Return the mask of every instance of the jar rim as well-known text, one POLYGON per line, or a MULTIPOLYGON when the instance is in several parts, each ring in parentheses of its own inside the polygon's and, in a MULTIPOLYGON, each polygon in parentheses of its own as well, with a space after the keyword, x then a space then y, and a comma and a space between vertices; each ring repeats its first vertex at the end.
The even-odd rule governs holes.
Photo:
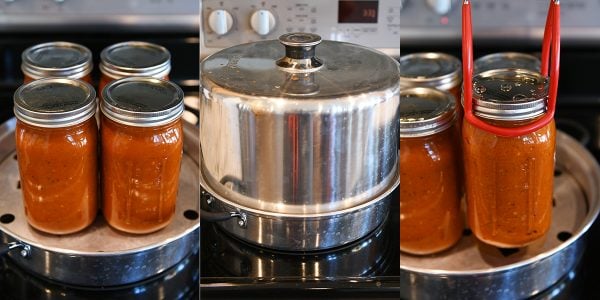
MULTIPOLYGON (((543 114, 547 111, 547 103, 549 82, 548 77, 543 76, 538 72, 522 69, 496 69, 483 72, 473 77, 473 98, 472 100, 473 112, 476 116, 492 120, 516 121, 533 119, 543 114)), ((464 99, 460 98, 464 106, 464 99)))
POLYGON ((102 100, 100 105, 100 109, 105 116, 115 122, 126 125, 138 127, 151 127, 158 126, 170 123, 182 116, 184 109, 184 94, 180 87, 170 81, 160 79, 151 77, 127 77, 109 83, 102 92, 102 100))
POLYGON ((416 53, 405 55, 400 57, 400 83, 402 87, 411 87, 424 86, 431 87, 443 90, 449 90, 459 85, 462 81, 462 71, 460 59, 448 54, 435 52, 424 52, 422 53, 416 53))
POLYGON ((86 47, 82 45, 74 43, 62 41, 51 42, 34 45, 24 50, 21 56, 22 60, 21 69, 25 75, 34 79, 38 79, 50 77, 62 77, 78 79, 90 74, 93 68, 92 55, 91 51, 86 47))
POLYGON ((400 138, 411 137, 418 137, 429 136, 443 131, 449 128, 457 118, 456 107, 456 102, 454 96, 449 92, 423 87, 405 89, 400 92, 400 138))
POLYGON ((113 78, 118 79, 125 77, 142 76, 149 76, 159 78, 167 77, 171 69, 171 53, 164 47, 153 43, 138 41, 128 41, 111 45, 102 50, 100 56, 100 60, 99 68, 102 73, 113 78))
POLYGON ((91 85, 83 81, 77 79, 59 78, 42 78, 25 84, 18 88, 14 95, 14 113, 17 119, 30 125, 47 128, 59 128, 71 126, 84 122, 93 116, 96 110, 96 95, 95 91, 91 85))

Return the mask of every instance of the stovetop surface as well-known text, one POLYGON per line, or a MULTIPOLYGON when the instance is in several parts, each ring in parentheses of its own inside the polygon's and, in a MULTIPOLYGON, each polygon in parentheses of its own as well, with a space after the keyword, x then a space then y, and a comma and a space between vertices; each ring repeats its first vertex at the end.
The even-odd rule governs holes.
POLYGON ((276 251, 260 248, 232 237, 213 224, 201 223, 201 299, 274 299, 283 297, 297 299, 327 298, 336 299, 397 299, 399 294, 399 199, 397 190, 391 194, 391 207, 389 216, 380 227, 364 238, 344 246, 326 251, 295 253, 276 251))

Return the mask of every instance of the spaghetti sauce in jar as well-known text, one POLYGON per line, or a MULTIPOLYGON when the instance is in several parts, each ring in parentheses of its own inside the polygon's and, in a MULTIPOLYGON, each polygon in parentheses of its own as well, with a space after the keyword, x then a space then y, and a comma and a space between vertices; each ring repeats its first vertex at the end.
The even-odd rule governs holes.
POLYGON ((92 55, 91 51, 84 46, 78 44, 67 42, 50 42, 36 45, 28 48, 22 53, 22 63, 21 68, 24 75, 24 84, 42 78, 57 77, 75 79, 79 79, 91 84, 91 72, 93 68, 92 55))
POLYGON ((149 233, 165 227, 172 221, 175 211, 183 146, 183 133, 181 117, 183 110, 183 91, 172 82, 146 77, 122 78, 111 83, 103 90, 103 100, 100 105, 102 113, 101 124, 101 143, 103 164, 102 175, 103 201, 103 213, 108 223, 116 229, 131 233, 149 233))
POLYGON ((99 67, 101 73, 101 77, 99 85, 99 91, 102 91, 107 84, 118 79, 130 77, 151 77, 168 80, 171 67, 171 57, 170 53, 166 48, 152 43, 137 41, 128 41, 109 46, 102 51, 100 56, 101 60, 99 67))
POLYGON ((402 89, 413 87, 429 87, 450 92, 454 97, 457 102, 456 105, 457 109, 460 109, 459 99, 461 99, 461 91, 462 75, 461 63, 459 59, 451 55, 440 53, 431 52, 429 53, 416 53, 403 56, 400 57, 400 84, 402 89))
POLYGON ((464 223, 461 214, 460 204, 462 193, 460 140, 454 98, 450 93, 427 88, 414 88, 401 91, 400 98, 400 250, 408 253, 422 255, 442 251, 454 245, 461 237, 464 223))
POLYGON ((22 86, 16 91, 14 99, 14 111, 17 119, 16 128, 16 146, 21 186, 27 220, 31 226, 41 231, 54 234, 66 234, 80 231, 92 223, 97 213, 97 128, 94 115, 96 109, 95 92, 90 85, 79 80, 53 78, 37 80, 22 86))
MULTIPOLYGON (((463 134, 463 148, 465 160, 466 192, 469 225, 476 237, 485 243, 500 247, 524 247, 545 235, 551 224, 555 143, 556 134, 554 121, 531 133, 515 137, 507 137, 499 136, 474 126, 465 119, 462 130, 463 134)), ((475 116, 488 123, 503 127, 515 127, 536 121, 547 112, 548 80, 537 72, 512 69, 489 70, 473 77, 473 111, 475 116)))

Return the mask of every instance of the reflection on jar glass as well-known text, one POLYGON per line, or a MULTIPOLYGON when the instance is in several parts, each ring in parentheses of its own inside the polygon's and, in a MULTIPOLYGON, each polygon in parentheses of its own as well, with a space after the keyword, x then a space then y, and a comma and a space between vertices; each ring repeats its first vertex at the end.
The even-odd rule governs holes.
POLYGON ((103 212, 108 223, 114 228, 131 233, 148 233, 166 227, 172 219, 175 211, 183 146, 183 137, 181 116, 183 112, 183 93, 180 88, 171 82, 152 78, 133 77, 121 79, 110 83, 103 91, 103 100, 100 105, 102 113, 101 142, 103 166, 102 173, 103 201, 103 212))
POLYGON ((87 48, 78 44, 67 42, 52 42, 48 43, 40 44, 27 48, 22 54, 22 63, 21 68, 24 75, 24 83, 28 83, 34 80, 51 77, 57 77, 75 79, 80 79, 91 84, 91 72, 93 68, 92 57, 91 51, 87 48))
MULTIPOLYGON (((554 121, 533 132, 515 137, 499 136, 479 128, 466 121, 463 124, 463 147, 465 159, 466 191, 469 224, 476 237, 486 243, 500 247, 518 247, 525 246, 542 237, 548 230, 551 223, 555 142, 556 134, 554 121)), ((488 70, 473 78, 473 111, 476 117, 490 124, 510 128, 534 122, 543 116, 547 111, 548 80, 538 73, 525 70, 488 70)))
POLYGON ((96 110, 95 93, 90 85, 78 80, 53 78, 34 81, 19 88, 15 94, 15 114, 17 118, 16 133, 16 148, 26 216, 30 225, 42 231, 55 234, 65 234, 79 231, 91 224, 97 213, 97 126, 93 116, 96 110))
POLYGON ((99 91, 102 91, 106 85, 115 80, 130 77, 151 77, 168 80, 171 67, 171 57, 170 53, 166 48, 152 43, 136 41, 129 41, 112 45, 106 48, 102 51, 100 56, 101 60, 99 67, 101 73, 101 77, 99 85, 99 91))
POLYGON ((442 251, 454 245, 461 238, 463 223, 460 208, 462 188, 460 140, 456 120, 455 99, 450 93, 428 88, 414 88, 401 91, 400 100, 400 250, 409 253, 422 255, 442 251))

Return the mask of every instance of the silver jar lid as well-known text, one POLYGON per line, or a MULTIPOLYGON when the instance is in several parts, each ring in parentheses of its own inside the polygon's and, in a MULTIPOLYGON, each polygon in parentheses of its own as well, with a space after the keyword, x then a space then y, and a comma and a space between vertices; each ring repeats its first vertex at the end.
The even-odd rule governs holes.
POLYGON ((543 76, 539 73, 522 69, 499 69, 486 71, 474 76, 473 81, 473 95, 472 108, 475 115, 486 119, 511 121, 526 120, 534 118, 542 114, 547 110, 547 106, 546 102, 548 94, 548 78, 543 76))
POLYGON ((82 78, 93 70, 92 56, 91 51, 84 46, 78 44, 67 42, 50 42, 36 45, 28 48, 22 53, 22 64, 21 66, 23 73, 35 79, 51 77, 82 78))
POLYGON ((125 77, 144 76, 163 78, 169 74, 171 67, 171 56, 169 51, 164 47, 152 43, 137 41, 129 41, 112 45, 104 49, 101 53, 101 57, 100 68, 101 72, 113 78, 117 79, 125 77))
POLYGON ((502 52, 485 55, 474 61, 474 73, 480 73, 488 70, 513 68, 514 69, 524 69, 536 72, 539 72, 541 68, 541 60, 535 56, 529 54, 517 52, 502 52))
POLYGON ((307 99, 339 99, 375 91, 393 90, 397 94, 399 82, 399 72, 397 62, 389 56, 369 48, 349 43, 323 40, 318 35, 307 33, 291 33, 283 35, 277 40, 262 41, 234 46, 218 52, 206 58, 201 64, 201 84, 206 91, 211 91, 217 88, 228 93, 234 93, 243 98, 260 97, 307 99))
POLYGON ((423 86, 432 87, 444 90, 448 90, 459 85, 462 80, 461 71, 461 63, 458 58, 444 53, 417 53, 401 56, 400 59, 401 87, 410 87, 423 86))
POLYGON ((49 128, 67 127, 81 123, 92 117, 96 110, 96 94, 92 86, 87 83, 80 80, 63 78, 46 78, 33 81, 18 88, 14 95, 14 112, 16 117, 21 121, 28 124, 40 127, 49 128))
POLYGON ((149 77, 129 77, 111 82, 102 92, 103 101, 101 101, 100 108, 103 114, 108 118, 115 122, 126 125, 140 127, 150 127, 163 125, 174 121, 180 117, 183 113, 184 107, 183 98, 184 94, 180 87, 170 81, 149 77))
POLYGON ((419 137, 431 135, 442 131, 450 127, 455 119, 456 115, 456 102, 453 95, 448 92, 424 87, 404 89, 400 92, 400 138, 413 137, 419 137))

